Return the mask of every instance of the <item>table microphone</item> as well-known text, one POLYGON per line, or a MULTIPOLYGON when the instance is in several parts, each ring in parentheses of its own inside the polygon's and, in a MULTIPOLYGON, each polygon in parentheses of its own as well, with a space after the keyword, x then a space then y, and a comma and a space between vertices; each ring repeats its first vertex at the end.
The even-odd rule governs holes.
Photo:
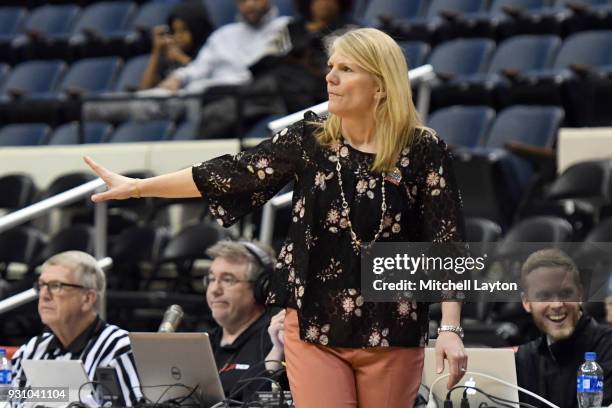
POLYGON ((179 325, 183 317, 184 313, 182 307, 176 304, 172 304, 165 312, 162 321, 159 327, 158 332, 169 333, 175 332, 179 325))

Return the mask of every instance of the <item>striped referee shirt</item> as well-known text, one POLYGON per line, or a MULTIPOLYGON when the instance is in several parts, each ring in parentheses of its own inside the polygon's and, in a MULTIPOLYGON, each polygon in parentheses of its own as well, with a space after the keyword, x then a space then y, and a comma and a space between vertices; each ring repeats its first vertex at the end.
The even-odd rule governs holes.
POLYGON ((115 368, 123 399, 120 403, 125 406, 135 405, 142 396, 139 379, 136 369, 127 331, 105 322, 98 318, 68 346, 64 347, 56 336, 51 332, 46 332, 31 339, 25 344, 19 348, 12 358, 12 387, 24 387, 28 385, 21 362, 25 359, 46 360, 63 360, 78 359, 82 361, 88 378, 93 381, 95 372, 98 367, 111 367, 115 368))

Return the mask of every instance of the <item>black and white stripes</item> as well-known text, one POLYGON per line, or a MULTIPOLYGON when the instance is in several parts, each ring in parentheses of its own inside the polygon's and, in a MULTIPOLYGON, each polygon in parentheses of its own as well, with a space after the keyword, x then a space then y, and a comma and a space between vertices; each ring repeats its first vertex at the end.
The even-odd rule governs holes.
POLYGON ((12 361, 13 370, 12 382, 13 386, 26 386, 26 380, 21 363, 23 359, 67 360, 72 359, 81 359, 89 379, 94 380, 95 370, 99 367, 115 367, 124 401, 120 403, 129 406, 135 405, 142 395, 139 385, 139 379, 136 369, 127 331, 123 330, 116 326, 104 323, 100 330, 95 331, 85 346, 81 353, 74 354, 70 351, 52 346, 57 341, 52 333, 47 332, 31 339, 14 354, 12 361))

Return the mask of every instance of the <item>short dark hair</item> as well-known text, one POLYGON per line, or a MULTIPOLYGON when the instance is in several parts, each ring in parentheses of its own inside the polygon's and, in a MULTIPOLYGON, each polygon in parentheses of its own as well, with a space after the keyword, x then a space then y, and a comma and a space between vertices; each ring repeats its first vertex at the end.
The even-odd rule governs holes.
POLYGON ((572 274, 573 281, 577 288, 582 289, 582 285, 579 272, 577 266, 571 258, 561 250, 553 248, 538 250, 530 255, 523 264, 521 270, 521 284, 524 291, 527 289, 527 275, 539 267, 559 267, 563 268, 568 272, 572 274))

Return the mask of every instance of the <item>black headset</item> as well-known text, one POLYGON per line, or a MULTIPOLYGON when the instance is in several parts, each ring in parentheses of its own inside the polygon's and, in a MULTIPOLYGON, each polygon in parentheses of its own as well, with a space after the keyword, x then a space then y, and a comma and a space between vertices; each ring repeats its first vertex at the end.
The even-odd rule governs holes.
MULTIPOLYGON (((254 257, 256 261, 263 269, 262 271, 252 283, 253 285, 253 294, 256 303, 264 306, 270 290, 270 282, 271 276, 274 270, 274 260, 262 249, 257 245, 251 242, 244 240, 240 240, 239 243, 254 257)), ((208 285, 207 277, 204 278, 204 292, 206 292, 208 285)))

